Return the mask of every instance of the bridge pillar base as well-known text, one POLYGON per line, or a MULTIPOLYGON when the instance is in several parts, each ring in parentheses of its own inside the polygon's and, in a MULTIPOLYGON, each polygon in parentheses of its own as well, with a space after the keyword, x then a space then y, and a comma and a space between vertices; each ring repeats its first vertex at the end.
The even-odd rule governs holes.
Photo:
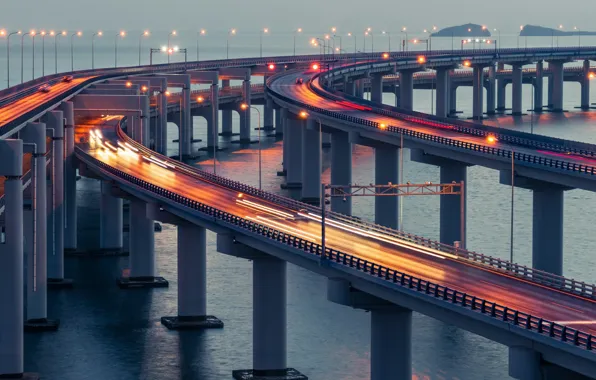
POLYGON ((46 317, 41 319, 30 319, 24 322, 24 332, 38 332, 57 331, 60 325, 60 321, 56 319, 56 320, 47 319, 46 317))
POLYGON ((261 371, 257 371, 252 369, 234 370, 232 373, 233 378, 236 380, 308 380, 308 377, 302 374, 294 368, 285 368, 287 369, 273 370, 261 371))

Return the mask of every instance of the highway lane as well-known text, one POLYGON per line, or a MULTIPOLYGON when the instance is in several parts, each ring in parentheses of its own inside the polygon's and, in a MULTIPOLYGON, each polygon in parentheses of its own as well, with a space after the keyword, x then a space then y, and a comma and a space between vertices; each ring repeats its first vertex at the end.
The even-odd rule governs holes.
MULTIPOLYGON (((585 299, 502 274, 465 262, 450 255, 384 235, 374 236, 367 232, 329 219, 326 232, 326 243, 329 247, 393 269, 497 303, 544 319, 563 323, 591 334, 596 334, 596 303, 585 299)), ((161 166, 122 149, 116 153, 101 147, 95 142, 86 143, 90 129, 98 127, 103 122, 96 120, 84 120, 77 124, 77 143, 90 155, 120 170, 187 197, 230 213, 320 244, 321 227, 318 215, 305 215, 298 210, 285 208, 245 195, 240 198, 238 192, 192 176, 192 174, 161 166)), ((115 147, 123 143, 118 138, 112 125, 104 125, 101 134, 115 147)), ((166 159, 156 154, 157 159, 166 159)))
MULTIPOLYGON (((314 74, 292 73, 275 80, 270 87, 276 92, 305 104, 309 104, 332 111, 340 112, 347 115, 388 125, 405 128, 414 131, 443 137, 458 141, 471 143, 527 154, 583 165, 596 167, 596 160, 591 158, 542 150, 537 150, 504 143, 500 141, 488 141, 485 137, 469 135, 445 128, 437 128, 385 116, 363 109, 363 106, 354 104, 349 101, 336 102, 323 97, 317 94, 306 85, 295 85, 296 77, 310 77, 314 74)), ((321 88, 320 84, 315 80, 312 85, 321 88)))

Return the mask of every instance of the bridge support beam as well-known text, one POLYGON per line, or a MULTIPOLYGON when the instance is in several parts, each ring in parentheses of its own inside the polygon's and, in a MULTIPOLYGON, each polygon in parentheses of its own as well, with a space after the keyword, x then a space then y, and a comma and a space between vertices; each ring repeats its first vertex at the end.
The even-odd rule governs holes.
POLYGON ((212 153, 214 146, 217 151, 218 147, 219 111, 219 88, 217 83, 211 85, 210 89, 211 91, 210 95, 211 99, 210 113, 208 118, 207 129, 207 149, 212 153))
MULTIPOLYGON (((331 185, 350 185, 352 181, 352 145, 347 132, 335 131, 331 133, 331 185)), ((337 212, 347 215, 351 215, 352 211, 352 201, 350 196, 344 200, 335 196, 331 200, 331 210, 337 212)))
POLYGON ((233 370, 233 378, 238 380, 253 379, 305 380, 308 378, 294 369, 287 367, 287 359, 286 348, 287 344, 286 329, 287 322, 286 299, 287 295, 286 262, 271 256, 261 255, 253 259, 253 370, 233 370))
POLYGON ((374 102, 378 103, 382 103, 383 87, 383 75, 381 74, 373 74, 370 76, 371 88, 371 101, 374 102))
POLYGON ((356 94, 356 85, 354 81, 346 79, 344 79, 344 93, 348 95, 355 96, 356 94))
POLYGON ((529 347, 516 346, 514 347, 509 347, 509 376, 519 380, 539 380, 543 379, 541 368, 541 354, 529 347))
POLYGON ((282 108, 279 108, 275 109, 275 137, 279 137, 283 136, 283 123, 282 112, 282 108))
POLYGON ((206 228, 182 221, 178 225, 178 248, 177 252, 178 268, 178 315, 171 317, 162 317, 160 322, 170 329, 194 329, 223 328, 223 322, 213 316, 207 314, 207 284, 206 251, 207 243, 206 228))
POLYGON ((129 246, 129 260, 130 276, 121 278, 117 281, 120 288, 159 287, 167 287, 168 283, 163 277, 156 277, 155 253, 154 244, 154 220, 147 218, 147 204, 141 200, 134 198, 130 200, 129 214, 130 218, 129 246))
MULTIPOLYGON (((506 109, 506 87, 507 83, 505 78, 498 78, 497 81, 497 106, 496 111, 504 112, 506 109)), ((504 63, 497 63, 497 72, 502 72, 504 69, 504 63)))
POLYGON ((76 250, 77 246, 77 213, 76 190, 76 175, 74 151, 74 106, 73 102, 68 101, 61 103, 60 108, 63 112, 63 116, 66 121, 64 126, 65 130, 64 134, 65 138, 64 177, 65 175, 65 223, 64 250, 76 250))
POLYGON ((483 66, 474 66, 473 69, 473 120, 479 120, 483 119, 483 108, 484 76, 484 70, 483 66))
POLYGON ((306 128, 302 128, 302 196, 301 201, 307 203, 316 205, 320 204, 321 190, 321 173, 322 169, 321 162, 321 134, 319 130, 319 126, 316 120, 308 118, 306 128))
POLYGON ((112 195, 112 182, 103 180, 101 183, 101 195, 100 218, 100 250, 118 251, 122 250, 123 246, 123 200, 112 195))
POLYGON ((413 76, 414 70, 404 70, 399 72, 400 74, 400 99, 402 108, 408 110, 413 110, 413 76))
POLYGON ((72 286, 72 280, 64 278, 64 234, 65 230, 64 205, 64 174, 65 170, 64 163, 64 115, 62 111, 50 111, 45 115, 44 120, 48 128, 54 130, 52 155, 52 164, 50 165, 51 191, 48 203, 49 216, 48 219, 48 258, 47 267, 48 287, 67 287, 72 286))
POLYGON ((363 98, 364 96, 364 84, 363 79, 359 79, 354 82, 355 84, 355 93, 354 95, 359 98, 363 98))
POLYGON ((582 110, 586 110, 590 109, 590 85, 591 79, 589 75, 590 73, 590 60, 584 60, 583 65, 583 75, 580 83, 581 87, 581 103, 580 107, 582 110))
POLYGON ((522 65, 515 62, 512 66, 512 116, 522 116, 522 90, 523 86, 522 79, 522 65))
POLYGON ((395 107, 401 108, 401 92, 399 86, 395 85, 394 87, 395 103, 395 107))
POLYGON ((486 88, 487 93, 486 106, 486 115, 494 115, 496 112, 496 69, 494 63, 489 66, 488 78, 488 82, 486 88))
POLYGON ((543 112, 543 90, 544 74, 543 61, 538 61, 536 65, 536 76, 533 81, 534 89, 534 107, 533 112, 543 112))
MULTIPOLYGON (((375 147, 375 184, 380 185, 385 185, 389 183, 395 184, 399 183, 399 175, 398 158, 399 150, 394 147, 375 147)), ((395 196, 377 196, 375 199, 375 223, 393 229, 398 229, 398 217, 399 197, 395 196)))
POLYGON ((448 113, 449 85, 449 69, 443 68, 438 68, 436 71, 436 115, 439 117, 447 117, 448 113))
POLYGON ((549 61, 549 67, 552 73, 551 79, 552 81, 552 105, 551 112, 563 112, 563 94, 564 74, 563 70, 564 62, 562 61, 549 61))
POLYGON ((288 111, 286 121, 286 129, 284 137, 284 149, 287 148, 287 154, 284 155, 284 159, 286 172, 286 183, 281 185, 281 189, 298 189, 302 188, 303 169, 302 146, 302 136, 305 120, 300 119, 295 115, 288 111))
MULTIPOLYGON (((233 135, 232 111, 231 109, 222 109, 221 114, 222 112, 222 129, 221 136, 225 136, 228 137, 233 135)), ((221 84, 222 89, 230 86, 230 79, 222 79, 221 84)))
POLYGON ((31 171, 33 175, 29 191, 32 200, 26 200, 24 216, 24 234, 25 254, 27 262, 27 313, 25 325, 25 331, 56 331, 60 321, 47 320, 47 223, 48 219, 47 198, 47 191, 46 146, 46 124, 29 122, 19 133, 25 145, 34 143, 36 147, 26 146, 24 150, 32 154, 32 164, 31 171))
POLYGON ((454 83, 451 80, 449 91, 449 115, 452 116, 456 116, 458 112, 457 109, 457 90, 458 86, 454 83))
POLYGON ((239 143, 244 144, 248 144, 252 142, 251 139, 251 84, 250 80, 244 80, 242 84, 243 100, 244 105, 245 103, 249 107, 243 112, 241 112, 240 119, 240 136, 239 143))
POLYGON ((2 339, 0 346, 0 377, 11 378, 39 378, 30 374, 24 374, 24 348, 23 329, 24 325, 23 266, 23 185, 21 178, 22 172, 23 150, 23 140, 6 139, 0 141, 0 175, 7 176, 4 184, 5 204, 5 220, 12 221, 6 224, 4 232, 4 244, 0 244, 0 305, 4 305, 0 309, 0 335, 2 339))
POLYGON ((349 307, 371 311, 371 357, 370 361, 371 369, 371 380, 400 379, 412 379, 411 345, 412 311, 353 288, 349 282, 343 279, 329 278, 327 282, 327 297, 329 301, 349 307))
POLYGON ((273 100, 270 96, 266 96, 265 105, 264 104, 263 129, 265 131, 273 131, 274 129, 274 104, 273 100))

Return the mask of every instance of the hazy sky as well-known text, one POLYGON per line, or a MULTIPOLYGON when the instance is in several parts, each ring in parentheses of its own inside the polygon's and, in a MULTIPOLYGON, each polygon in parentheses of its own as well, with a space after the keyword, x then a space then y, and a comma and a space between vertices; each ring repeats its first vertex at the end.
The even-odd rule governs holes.
POLYGON ((110 30, 122 29, 135 30, 147 28, 154 30, 196 30, 202 28, 215 32, 224 32, 231 27, 236 27, 240 31, 257 31, 265 25, 273 31, 290 33, 297 27, 303 27, 305 31, 326 31, 332 25, 346 32, 371 27, 376 30, 388 29, 397 33, 403 25, 407 25, 409 30, 416 31, 435 25, 440 27, 469 22, 487 25, 491 28, 500 28, 503 33, 516 33, 521 24, 539 24, 547 26, 564 25, 567 30, 576 25, 583 30, 591 29, 596 8, 596 1, 582 0, 424 0, 366 0, 362 1, 314 0, 289 1, 285 0, 220 0, 208 1, 185 0, 1 0, 0 28, 17 29, 43 28, 91 30, 95 29, 110 30), (548 3, 557 5, 548 9, 548 3))

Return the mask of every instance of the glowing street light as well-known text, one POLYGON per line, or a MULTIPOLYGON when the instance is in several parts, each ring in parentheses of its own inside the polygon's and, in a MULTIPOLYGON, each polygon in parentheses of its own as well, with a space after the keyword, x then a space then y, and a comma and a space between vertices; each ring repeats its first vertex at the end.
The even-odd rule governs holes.
POLYGON ((57 75, 58 71, 58 53, 57 47, 58 41, 58 37, 67 35, 67 32, 65 31, 60 32, 62 33, 56 33, 54 37, 54 42, 55 68, 55 72, 57 75))
POLYGON ((118 44, 118 39, 121 38, 125 38, 126 34, 126 32, 124 31, 120 31, 115 37, 115 66, 117 69, 117 62, 118 44))
POLYGON ((408 36, 407 27, 403 26, 401 32, 405 34, 405 39, 402 44, 402 51, 408 51, 408 36))
POLYGON ((357 52, 357 36, 354 34, 350 32, 348 32, 347 36, 349 37, 353 37, 354 39, 354 54, 358 53, 357 52))
POLYGON ((237 32, 238 31, 234 28, 233 28, 228 31, 228 32, 226 40, 226 59, 229 59, 229 37, 231 36, 235 36, 237 32))
POLYGON ((0 32, 0 36, 6 36, 7 40, 6 44, 7 56, 7 88, 10 87, 10 37, 13 35, 19 35, 23 32, 19 31, 15 32, 8 32, 5 30, 1 30, 0 32))
MULTIPOLYGON (((176 36, 177 34, 176 30, 171 31, 168 36, 168 40, 167 47, 168 45, 168 50, 171 50, 171 46, 170 42, 171 40, 171 36, 176 36)), ((170 63, 170 54, 168 54, 168 63, 170 63)))
POLYGON ((263 44, 262 43, 262 39, 264 34, 268 34, 269 33, 269 29, 267 28, 263 28, 260 32, 260 57, 262 57, 263 56, 262 51, 263 44))
POLYGON ((200 51, 199 41, 201 36, 205 36, 206 35, 206 31, 205 29, 201 29, 198 33, 197 31, 196 51, 197 49, 197 61, 199 61, 199 49, 200 51))
POLYGON ((72 34, 71 35, 70 41, 71 47, 71 72, 75 71, 74 70, 74 39, 73 41, 74 36, 81 37, 83 32, 79 31, 72 34))
POLYGON ((138 65, 141 66, 141 55, 142 43, 142 39, 148 37, 150 34, 151 33, 147 30, 146 30, 140 35, 139 40, 138 59, 138 65))
MULTIPOLYGON (((247 103, 242 103, 240 107, 243 111, 247 111, 250 109, 254 109, 258 114, 258 167, 259 179, 258 177, 259 183, 259 190, 262 190, 262 161, 261 156, 262 158, 261 149, 261 114, 259 109, 253 106, 249 106, 247 103)), ((250 117, 250 115, 245 115, 245 117, 250 117)))
POLYGON ((303 29, 302 28, 298 28, 294 31, 293 48, 293 54, 295 57, 296 53, 296 35, 300 33, 302 33, 303 29))
POLYGON ((41 33, 42 39, 42 76, 45 76, 45 37, 48 35, 52 36, 54 35, 54 31, 50 31, 48 34, 46 31, 42 31, 41 33))
POLYGON ((103 32, 102 31, 98 31, 92 35, 92 69, 94 69, 94 41, 96 36, 100 36, 99 37, 103 36, 103 32))
POLYGON ((388 51, 391 52, 391 36, 390 32, 386 31, 382 31, 382 35, 387 35, 388 39, 388 51))
POLYGON ((21 85, 24 81, 24 65, 23 61, 24 57, 24 37, 28 35, 32 35, 33 36, 35 35, 35 31, 33 29, 32 31, 24 33, 21 36, 21 85))

